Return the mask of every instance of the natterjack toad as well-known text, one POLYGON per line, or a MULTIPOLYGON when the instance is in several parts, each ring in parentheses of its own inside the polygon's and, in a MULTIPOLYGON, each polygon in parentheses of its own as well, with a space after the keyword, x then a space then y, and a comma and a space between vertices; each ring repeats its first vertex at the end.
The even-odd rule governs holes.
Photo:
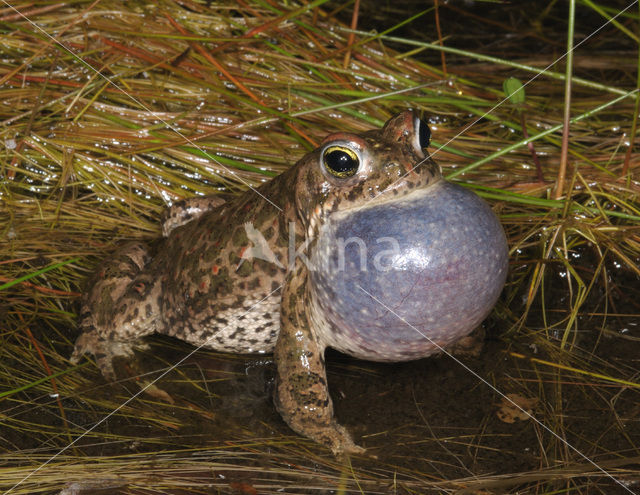
POLYGON ((296 165, 264 185, 226 202, 216 196, 178 202, 167 213, 163 227, 164 239, 150 247, 140 243, 129 244, 99 266, 83 302, 80 324, 81 332, 72 358, 77 361, 83 353, 92 353, 105 376, 114 377, 113 357, 130 355, 136 340, 155 332, 173 336, 207 348, 238 353, 273 352, 278 374, 274 402, 290 428, 329 447, 335 453, 360 451, 347 431, 336 422, 326 380, 324 352, 328 346, 361 359, 392 362, 421 358, 434 353, 468 335, 489 313, 503 287, 507 269, 507 247, 503 230, 489 206, 474 193, 442 179, 438 165, 424 154, 429 140, 429 128, 409 110, 390 119, 382 129, 357 134, 339 133, 328 136, 319 148, 303 157, 296 165))

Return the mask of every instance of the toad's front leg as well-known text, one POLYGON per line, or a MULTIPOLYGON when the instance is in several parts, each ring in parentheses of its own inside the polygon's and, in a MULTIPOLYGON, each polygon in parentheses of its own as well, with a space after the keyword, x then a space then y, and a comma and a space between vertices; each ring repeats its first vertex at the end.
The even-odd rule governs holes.
POLYGON ((281 310, 281 328, 274 352, 274 356, 277 367, 277 378, 275 404, 281 415, 293 430, 326 446, 335 454, 364 452, 364 449, 355 444, 347 430, 335 421, 332 401, 328 390, 324 358, 325 346, 318 342, 309 315, 308 272, 302 261, 298 260, 292 271, 288 274, 283 288, 281 310))

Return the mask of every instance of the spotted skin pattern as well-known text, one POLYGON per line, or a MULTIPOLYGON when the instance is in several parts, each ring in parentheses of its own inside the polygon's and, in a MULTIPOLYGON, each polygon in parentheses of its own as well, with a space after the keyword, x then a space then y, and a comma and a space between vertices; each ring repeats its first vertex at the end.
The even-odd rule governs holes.
POLYGON ((234 353, 273 353, 277 369, 275 406, 292 429, 330 448, 335 454, 361 452, 346 429, 335 420, 325 372, 324 353, 328 345, 361 358, 382 361, 400 361, 427 356, 469 335, 494 305, 505 280, 507 256, 505 234, 488 206, 475 195, 442 180, 439 166, 423 153, 428 141, 428 128, 409 110, 390 119, 383 128, 359 134, 338 133, 327 136, 319 148, 303 157, 294 167, 254 191, 226 200, 218 196, 194 198, 177 203, 163 215, 163 238, 151 244, 127 244, 102 263, 91 279, 82 303, 78 337, 72 359, 77 362, 84 353, 92 353, 105 377, 115 378, 114 357, 130 356, 142 337, 154 333, 172 336, 199 346, 234 353), (369 247, 392 231, 398 251, 386 253, 373 249, 363 257, 341 242, 353 232, 369 247), (361 271, 356 260, 379 261, 387 256, 386 270, 361 271), (386 311, 385 301, 393 307, 386 311))

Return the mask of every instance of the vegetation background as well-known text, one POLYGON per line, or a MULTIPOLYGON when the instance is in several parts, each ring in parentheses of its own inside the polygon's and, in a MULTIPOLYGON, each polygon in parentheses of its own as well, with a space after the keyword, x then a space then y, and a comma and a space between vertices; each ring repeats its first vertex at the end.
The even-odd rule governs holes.
POLYGON ((637 2, 580 0, 541 2, 312 2, 163 0, 156 2, 114 0, 24 1, 0 5, 0 442, 0 488, 5 493, 261 493, 537 493, 640 493, 639 323, 640 307, 640 213, 637 140, 640 11, 637 2), (360 362, 330 353, 329 378, 339 418, 368 449, 369 455, 336 460, 324 449, 290 432, 269 401, 273 368, 268 359, 198 352, 153 385, 152 381, 193 349, 169 339, 153 338, 151 350, 140 354, 142 372, 128 380, 107 384, 90 361, 71 366, 78 296, 89 273, 125 240, 157 238, 161 210, 178 199, 217 192, 237 194, 282 172, 330 132, 371 129, 408 106, 417 110, 432 125, 432 152, 447 177, 475 190, 489 201, 502 220, 511 245, 510 276, 502 298, 486 325, 488 340, 484 353, 459 365, 445 357, 391 366, 360 362), (513 76, 526 84, 524 101, 505 97, 504 83, 513 76))

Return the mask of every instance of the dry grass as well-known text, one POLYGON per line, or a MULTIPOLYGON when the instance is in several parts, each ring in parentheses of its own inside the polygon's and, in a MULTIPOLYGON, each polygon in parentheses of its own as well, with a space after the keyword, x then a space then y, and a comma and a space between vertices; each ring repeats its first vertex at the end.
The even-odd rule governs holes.
MULTIPOLYGON (((501 493, 519 486, 528 493, 609 493, 606 476, 557 438, 577 439, 586 455, 637 491, 639 429, 637 404, 640 297, 640 166, 635 129, 638 10, 633 8, 575 55, 569 168, 561 199, 553 199, 561 149, 563 66, 557 64, 526 87, 526 106, 519 108, 503 101, 502 81, 512 74, 526 81, 552 61, 513 49, 513 58, 487 58, 480 49, 458 50, 444 42, 445 66, 440 65, 439 45, 410 36, 358 34, 350 47, 347 31, 321 2, 279 4, 272 2, 138 2, 82 0, 64 3, 17 1, 0 9, 0 157, 0 247, 1 333, 0 488, 7 490, 29 475, 12 493, 51 493, 66 481, 94 477, 129 487, 127 493, 180 493, 186 484, 207 493, 277 493, 325 493, 330 489, 343 493, 501 493), (502 390, 540 398, 535 414, 559 436, 539 431, 538 470, 496 472, 492 464, 480 465, 477 477, 454 479, 413 468, 391 462, 364 461, 356 467, 340 464, 291 435, 253 438, 251 431, 237 430, 213 449, 193 447, 194 437, 180 434, 194 420, 210 419, 208 406, 185 396, 171 406, 145 396, 126 402, 138 389, 100 385, 90 363, 72 367, 67 360, 76 334, 74 304, 91 269, 125 239, 157 237, 159 212, 174 200, 219 191, 236 193, 282 172, 331 131, 360 131, 379 125, 402 108, 413 107, 432 121, 435 157, 450 178, 463 182, 488 199, 502 218, 511 246, 511 276, 498 310, 499 333, 507 342, 507 372, 494 382, 502 390), (569 421, 576 413, 566 402, 577 394, 610 419, 608 426, 628 441, 604 445, 569 421), (525 121, 546 181, 539 183, 522 128, 525 121), (88 433, 84 429, 120 406, 113 429, 105 422, 88 433), (129 454, 132 445, 142 446, 143 454, 129 454), (611 36, 616 40, 616 56, 610 54, 611 36)), ((171 382, 186 382, 193 394, 208 392, 202 384, 178 373, 171 382)), ((543 30, 529 35, 563 50, 543 30)), ((418 20, 431 26, 435 14, 430 8, 418 20)), ((585 1, 578 8, 593 16, 597 6, 585 1)), ((617 12, 604 5, 603 21, 617 12)), ((443 22, 445 33, 456 28, 443 22)))

